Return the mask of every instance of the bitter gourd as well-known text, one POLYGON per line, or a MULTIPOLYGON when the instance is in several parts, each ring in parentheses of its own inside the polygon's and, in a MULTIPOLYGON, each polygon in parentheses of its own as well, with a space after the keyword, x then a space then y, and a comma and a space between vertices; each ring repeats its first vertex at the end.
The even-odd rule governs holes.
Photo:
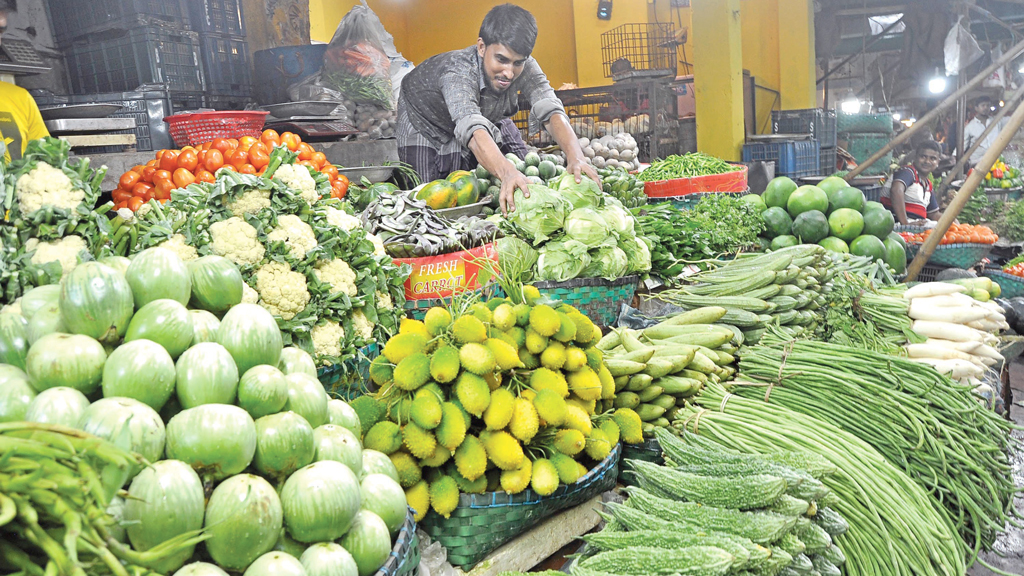
POLYGON ((664 491, 681 499, 713 506, 743 510, 765 507, 779 499, 785 491, 787 486, 786 481, 776 476, 756 475, 741 477, 711 477, 695 475, 639 460, 627 460, 627 465, 664 491))
POLYGON ((813 518, 813 522, 820 527, 831 536, 835 537, 843 534, 849 529, 849 525, 841 515, 830 507, 824 507, 818 509, 813 518))
POLYGON ((615 573, 627 576, 675 575, 684 576, 725 576, 733 565, 734 559, 732 555, 719 548, 707 546, 695 546, 686 548, 670 550, 648 547, 636 547, 603 552, 580 562, 582 568, 615 573))

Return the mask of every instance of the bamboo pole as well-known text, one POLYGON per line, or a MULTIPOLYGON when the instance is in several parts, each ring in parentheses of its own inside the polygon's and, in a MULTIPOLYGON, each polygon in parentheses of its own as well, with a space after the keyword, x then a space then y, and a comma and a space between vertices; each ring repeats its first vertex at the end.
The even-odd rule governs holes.
POLYGON ((1024 104, 1019 104, 1011 117, 1006 127, 999 134, 996 141, 986 152, 982 159, 968 177, 945 211, 908 268, 906 282, 913 281, 934 252, 941 239, 968 201, 972 194, 995 163, 1014 136, 1024 123, 1024 104))
POLYGON ((951 182, 974 154, 991 132, 995 130, 1004 117, 1019 103, 1024 94, 1024 83, 1011 96, 991 120, 982 133, 969 148, 965 151, 956 164, 947 174, 943 181, 935 190, 941 193, 949 186, 951 182))
POLYGON ((923 127, 927 126, 961 98, 981 83, 1000 67, 1011 61, 1024 51, 1024 40, 1011 48, 999 59, 973 78, 966 84, 947 97, 912 126, 897 136, 881 149, 846 175, 845 180, 850 181, 876 162, 889 152, 907 140, 923 127))

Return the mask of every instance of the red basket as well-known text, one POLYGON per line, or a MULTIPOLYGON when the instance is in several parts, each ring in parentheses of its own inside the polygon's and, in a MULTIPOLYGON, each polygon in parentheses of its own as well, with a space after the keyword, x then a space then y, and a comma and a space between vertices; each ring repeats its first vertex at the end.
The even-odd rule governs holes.
POLYGON ((739 170, 722 174, 648 182, 644 186, 644 191, 647 196, 653 198, 679 197, 690 194, 716 192, 745 192, 748 187, 748 170, 745 165, 741 165, 739 170))
POLYGON ((259 138, 268 112, 264 111, 211 111, 172 115, 164 118, 171 136, 177 146, 193 146, 219 138, 239 138, 246 136, 259 138))

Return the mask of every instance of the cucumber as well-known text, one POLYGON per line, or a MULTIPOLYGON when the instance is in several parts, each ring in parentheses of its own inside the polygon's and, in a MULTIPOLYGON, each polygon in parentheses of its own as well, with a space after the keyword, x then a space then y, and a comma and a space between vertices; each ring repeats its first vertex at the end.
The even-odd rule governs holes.
POLYGON ((616 356, 615 358, 621 360, 626 360, 641 363, 645 363, 650 360, 657 350, 653 347, 644 347, 620 356, 616 356))
POLYGON ((708 374, 714 373, 717 367, 715 363, 705 355, 698 352, 696 353, 692 362, 688 366, 687 368, 708 374))
POLYGON ((661 325, 679 325, 702 324, 712 324, 720 319, 726 314, 727 310, 720 306, 705 306, 682 313, 662 322, 661 325))
POLYGON ((671 375, 658 379, 657 385, 661 387, 666 394, 679 395, 684 395, 688 394, 695 389, 701 387, 701 382, 695 379, 671 375))
POLYGON ((643 334, 652 341, 667 340, 680 344, 697 344, 715 348, 733 339, 733 332, 729 329, 714 327, 705 331, 695 332, 689 327, 674 326, 661 324, 645 329, 643 334))
POLYGON ((662 416, 667 411, 663 407, 652 404, 640 404, 635 410, 643 422, 650 422, 662 416))
POLYGON ((635 409, 640 403, 640 399, 638 395, 632 392, 622 392, 615 395, 614 406, 616 408, 626 408, 635 409))
POLYGON ((656 419, 651 422, 655 427, 662 428, 667 428, 671 426, 671 422, 665 417, 663 416, 656 419))
POLYGON ((647 345, 643 343, 635 336, 631 330, 625 328, 620 334, 623 346, 627 352, 633 352, 647 348, 647 345))
MULTIPOLYGON (((653 358, 659 358, 680 357, 678 356, 689 357, 692 361, 692 355, 697 351, 697 347, 693 345, 664 344, 657 347, 653 358)), ((662 343, 666 341, 658 341, 662 343)))
POLYGON ((645 366, 644 372, 653 379, 656 379, 672 373, 676 365, 674 361, 670 358, 652 358, 645 366))
POLYGON ((604 363, 613 377, 618 376, 635 374, 645 370, 647 364, 624 360, 605 358, 604 363))
POLYGON ((641 403, 650 403, 660 396, 664 393, 664 389, 660 386, 652 384, 637 394, 641 403))
POLYGON ((608 351, 613 349, 621 344, 621 338, 619 334, 616 330, 611 330, 608 334, 604 335, 598 342, 596 346, 599 350, 608 351))
POLYGON ((641 373, 630 376, 626 385, 626 390, 633 392, 638 392, 649 386, 652 383, 653 379, 650 375, 641 373))
POLYGON ((630 377, 626 376, 617 376, 619 377, 614 377, 615 391, 618 392, 622 390, 627 387, 630 377))

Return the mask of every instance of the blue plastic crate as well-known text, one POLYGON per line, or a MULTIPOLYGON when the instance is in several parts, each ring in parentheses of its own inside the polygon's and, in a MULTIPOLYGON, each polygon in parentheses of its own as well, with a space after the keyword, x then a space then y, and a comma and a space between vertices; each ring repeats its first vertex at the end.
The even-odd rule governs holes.
POLYGON ((820 169, 820 146, 817 140, 790 140, 789 141, 757 142, 745 144, 743 148, 743 162, 770 161, 775 163, 775 172, 777 176, 787 176, 791 178, 809 177, 819 175, 820 169))
POLYGON ((204 92, 198 36, 195 32, 174 30, 162 27, 149 26, 111 34, 98 35, 87 42, 77 42, 64 51, 73 93, 77 94, 131 91, 148 84, 161 84, 171 91, 204 92))
MULTIPOLYGON (((188 30, 185 10, 180 0, 48 0, 46 4, 50 13, 50 21, 56 42, 62 46, 66 46, 85 36, 93 36, 97 33, 117 29, 128 30, 144 25, 162 25, 180 30, 188 30)), ((195 0, 184 0, 190 2, 195 0)))
POLYGON ((837 128, 837 120, 836 111, 817 108, 812 109, 782 110, 772 112, 772 134, 809 134, 818 141, 823 149, 831 148, 836 146, 837 128))
POLYGON ((245 27, 242 4, 241 0, 186 0, 188 15, 192 29, 199 32, 237 35, 245 36, 245 27))
POLYGON ((251 62, 247 43, 244 37, 235 35, 210 33, 200 35, 200 42, 207 94, 214 95, 251 96, 252 86, 251 62))

